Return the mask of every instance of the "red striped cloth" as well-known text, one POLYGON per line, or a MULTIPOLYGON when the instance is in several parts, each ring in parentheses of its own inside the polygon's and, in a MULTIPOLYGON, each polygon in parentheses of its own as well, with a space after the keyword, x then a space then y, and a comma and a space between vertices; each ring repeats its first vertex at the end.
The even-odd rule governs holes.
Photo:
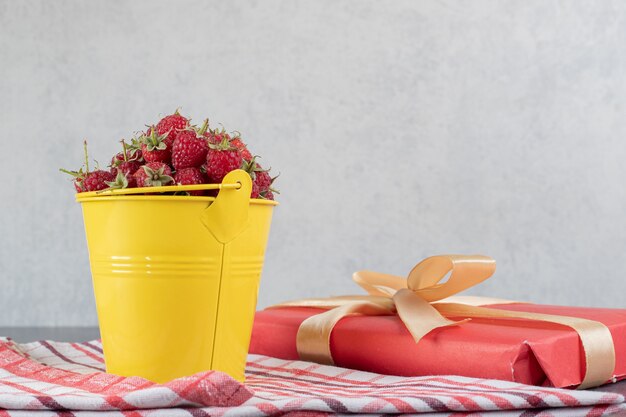
POLYGON ((575 391, 529 386, 509 382, 452 376, 416 377, 412 378, 387 376, 297 361, 287 361, 251 354, 247 367, 247 381, 244 385, 219 372, 204 372, 160 385, 137 377, 121 377, 104 373, 101 344, 97 341, 81 343, 63 343, 47 341, 19 344, 5 338, 0 338, 0 409, 0 416, 88 416, 177 417, 232 416, 261 417, 276 415, 302 416, 357 413, 374 415, 422 413, 426 416, 461 416, 465 415, 512 416, 609 416, 626 410, 623 397, 619 394, 587 391, 575 391))

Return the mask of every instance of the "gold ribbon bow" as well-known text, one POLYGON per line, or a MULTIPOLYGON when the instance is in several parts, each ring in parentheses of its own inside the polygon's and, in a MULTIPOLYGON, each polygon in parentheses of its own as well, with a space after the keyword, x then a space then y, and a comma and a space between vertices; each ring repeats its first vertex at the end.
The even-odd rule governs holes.
POLYGON ((579 389, 600 385, 612 378, 615 366, 615 353, 612 335, 605 325, 596 321, 573 317, 526 312, 511 311, 482 307, 491 304, 512 303, 512 301, 490 298, 452 296, 489 278, 495 271, 495 261, 490 257, 479 255, 441 255, 427 258, 414 267, 407 279, 391 275, 367 271, 356 272, 352 279, 370 295, 307 299, 284 303, 274 307, 296 306, 321 308, 329 311, 309 317, 303 321, 297 333, 297 349, 301 359, 326 364, 334 364, 330 348, 330 334, 338 321, 347 315, 398 315, 417 343, 427 334, 438 328, 461 324, 473 318, 519 318, 554 323, 572 328, 580 338, 585 355, 585 374, 579 389), (463 317, 456 322, 447 317, 463 317), (449 275, 448 281, 440 282, 449 275))

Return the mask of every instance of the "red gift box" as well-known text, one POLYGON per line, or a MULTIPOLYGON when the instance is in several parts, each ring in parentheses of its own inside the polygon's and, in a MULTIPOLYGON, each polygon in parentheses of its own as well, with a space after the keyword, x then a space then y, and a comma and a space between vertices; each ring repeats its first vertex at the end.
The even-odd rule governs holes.
MULTIPOLYGON (((556 387, 571 387, 581 384, 585 369, 585 358, 579 337, 573 330, 554 324, 532 320, 474 319, 462 325, 435 330, 416 343, 398 316, 352 316, 343 318, 335 327, 331 335, 330 343, 334 361, 337 366, 379 373, 406 376, 433 375, 454 375, 505 380, 534 385, 550 385, 556 387)), ((286 359, 298 359, 296 335, 300 325, 306 318, 324 311, 316 308, 286 307, 269 309, 257 312, 249 352, 286 359)), ((614 340, 616 365, 614 373, 615 381, 626 377, 626 310, 555 306, 528 304, 490 305, 498 309, 541 313, 585 318, 601 322, 609 328, 614 340)))
POLYGON ((276 306, 256 314, 249 352, 287 359, 304 359, 378 373, 408 376, 453 374, 470 377, 500 379, 528 384, 561 387, 590 387, 626 378, 626 310, 538 305, 481 298, 478 303, 454 295, 487 279, 495 272, 495 260, 484 256, 443 255, 425 259, 412 270, 407 279, 399 277, 366 271, 355 273, 353 278, 370 295, 301 300, 276 306))

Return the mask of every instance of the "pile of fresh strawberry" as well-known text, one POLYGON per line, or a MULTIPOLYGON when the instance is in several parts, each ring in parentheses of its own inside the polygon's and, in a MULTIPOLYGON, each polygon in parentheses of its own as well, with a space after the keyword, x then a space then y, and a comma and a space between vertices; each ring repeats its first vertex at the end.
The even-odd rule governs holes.
MULTIPOLYGON (((275 179, 258 162, 258 156, 253 156, 241 138, 239 132, 228 133, 223 129, 210 129, 208 119, 199 127, 190 123, 190 119, 186 118, 177 111, 163 118, 155 125, 149 126, 147 130, 131 139, 130 144, 122 140, 122 150, 111 159, 110 170, 89 170, 87 150, 85 145, 85 165, 78 171, 61 170, 74 177, 74 185, 77 192, 95 191, 126 188, 218 183, 232 170, 243 169, 248 172, 253 181, 251 198, 274 200, 275 190, 272 186, 275 179)), ((215 195, 213 191, 187 191, 192 196, 215 195)))

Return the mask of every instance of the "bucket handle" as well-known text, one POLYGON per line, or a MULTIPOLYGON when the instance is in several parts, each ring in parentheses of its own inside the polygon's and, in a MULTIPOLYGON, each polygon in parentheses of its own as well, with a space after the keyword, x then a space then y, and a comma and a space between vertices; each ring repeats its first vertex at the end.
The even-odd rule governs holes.
POLYGON ((230 172, 224 177, 221 189, 216 198, 201 214, 201 220, 205 226, 219 242, 225 244, 236 238, 248 228, 249 224, 248 217, 252 187, 252 181, 250 175, 244 170, 239 169, 230 172))
POLYGON ((118 195, 128 195, 167 192, 178 192, 204 190, 240 189, 241 185, 240 183, 228 183, 224 180, 222 183, 216 184, 203 184, 181 185, 150 187, 143 187, 119 189, 107 189, 98 191, 77 193, 75 198, 80 199, 90 197, 94 197, 118 195))

